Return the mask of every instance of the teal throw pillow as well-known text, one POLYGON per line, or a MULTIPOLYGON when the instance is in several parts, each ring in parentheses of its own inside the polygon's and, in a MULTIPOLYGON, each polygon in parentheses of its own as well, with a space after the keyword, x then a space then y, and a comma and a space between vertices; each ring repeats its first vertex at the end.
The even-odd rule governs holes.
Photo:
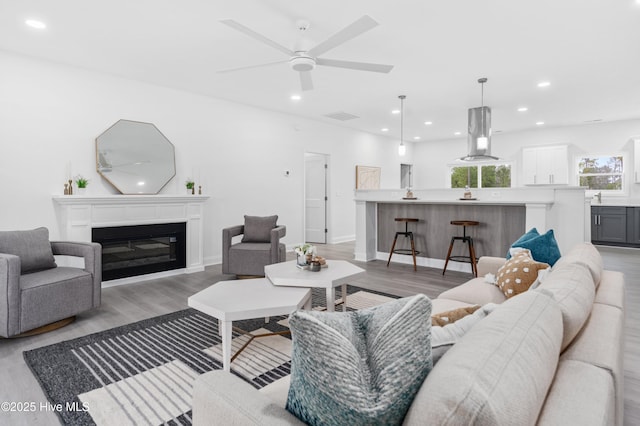
POLYGON ((556 241, 553 230, 549 230, 544 234, 532 238, 521 242, 517 246, 515 242, 513 247, 521 247, 530 250, 532 256, 535 261, 550 264, 548 265, 553 266, 561 256, 560 250, 556 241))
POLYGON ((291 314, 289 319, 293 342, 291 369, 291 381, 286 408, 308 425, 397 425, 401 424, 415 396, 432 367, 431 346, 431 301, 422 294, 412 297, 395 300, 375 307, 351 312, 335 312, 297 311, 291 314))
MULTIPOLYGON (((531 239, 536 237, 540 235, 537 229, 535 227, 528 231, 516 240, 510 247, 510 248, 517 247, 521 247, 519 244, 523 242, 531 239)), ((508 249, 506 256, 507 260, 511 258, 511 254, 509 250, 508 249)))

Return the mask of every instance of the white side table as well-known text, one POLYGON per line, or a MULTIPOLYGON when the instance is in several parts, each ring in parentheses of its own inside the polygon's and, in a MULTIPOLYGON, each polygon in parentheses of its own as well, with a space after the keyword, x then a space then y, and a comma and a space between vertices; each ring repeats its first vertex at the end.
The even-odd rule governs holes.
POLYGON ((296 266, 295 260, 265 266, 265 275, 275 286, 294 287, 326 288, 326 301, 327 311, 334 312, 335 290, 336 286, 341 286, 342 299, 343 305, 343 311, 346 311, 346 286, 348 281, 365 273, 365 270, 346 261, 340 260, 327 260, 328 267, 324 268, 317 272, 301 269, 296 266))
POLYGON ((219 333, 222 339, 222 357, 224 371, 230 371, 232 334, 232 321, 282 315, 286 315, 304 306, 305 309, 311 309, 311 290, 307 288, 276 287, 266 278, 254 279, 223 281, 217 283, 193 295, 188 298, 188 306, 218 319, 219 323, 219 333))

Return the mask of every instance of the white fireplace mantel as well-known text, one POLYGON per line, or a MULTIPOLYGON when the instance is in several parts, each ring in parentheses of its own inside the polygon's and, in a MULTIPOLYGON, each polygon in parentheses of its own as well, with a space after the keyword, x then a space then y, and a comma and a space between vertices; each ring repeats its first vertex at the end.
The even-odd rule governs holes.
MULTIPOLYGON (((134 225, 140 225, 179 222, 187 222, 186 270, 171 271, 172 273, 181 272, 191 273, 204 270, 203 212, 204 204, 210 197, 202 195, 103 195, 99 196, 65 195, 53 195, 53 200, 55 204, 60 230, 60 239, 74 241, 92 241, 92 228, 134 225)), ((140 281, 145 277, 130 277, 122 280, 127 282, 140 281)))

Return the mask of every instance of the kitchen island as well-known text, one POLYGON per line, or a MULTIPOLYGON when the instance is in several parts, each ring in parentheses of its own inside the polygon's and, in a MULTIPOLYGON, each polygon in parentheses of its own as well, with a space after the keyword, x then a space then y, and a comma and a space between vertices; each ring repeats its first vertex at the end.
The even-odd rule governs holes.
MULTIPOLYGON (((462 230, 449 224, 451 220, 475 220, 481 222, 480 226, 467 229, 473 238, 477 256, 504 256, 510 244, 526 231, 535 227, 542 233, 552 228, 561 250, 566 252, 573 244, 590 240, 589 213, 589 203, 585 198, 584 187, 559 187, 492 189, 473 189, 473 200, 462 200, 463 190, 453 189, 412 190, 416 199, 404 200, 405 190, 358 190, 355 195, 356 209, 356 238, 355 259, 360 261, 387 260, 394 234, 402 227, 394 221, 394 217, 414 217, 420 220, 417 224, 410 224, 415 237, 419 265, 442 268, 451 237, 455 235, 462 235, 462 230)), ((450 269, 470 271, 469 264, 450 262, 450 269)), ((394 255, 391 261, 409 263, 413 262, 410 256, 394 255)), ((455 255, 467 254, 466 247, 456 242, 455 255)))

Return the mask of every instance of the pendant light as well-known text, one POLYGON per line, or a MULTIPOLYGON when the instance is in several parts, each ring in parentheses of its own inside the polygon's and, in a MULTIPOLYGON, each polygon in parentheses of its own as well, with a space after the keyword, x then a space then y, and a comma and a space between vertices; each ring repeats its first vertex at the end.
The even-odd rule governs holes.
POLYGON ((485 78, 481 78, 477 80, 481 85, 481 107, 471 108, 468 111, 468 144, 467 155, 459 159, 465 161, 495 160, 499 159, 491 155, 491 108, 484 105, 484 84, 489 79, 485 78))
MULTIPOLYGON (((486 121, 485 114, 481 114, 481 131, 480 135, 477 139, 476 145, 478 150, 486 150, 488 147, 488 140, 486 126, 486 121)), ((483 101, 483 95, 484 83, 486 83, 488 79, 486 78, 481 78, 477 81, 481 84, 481 108, 485 107, 484 106, 483 101)))
POLYGON ((401 123, 400 130, 400 144, 398 148, 398 152, 399 156, 404 156, 406 153, 406 146, 404 145, 403 132, 404 107, 404 99, 407 97, 404 95, 399 95, 398 97, 400 100, 401 105, 400 110, 400 119, 401 123))

